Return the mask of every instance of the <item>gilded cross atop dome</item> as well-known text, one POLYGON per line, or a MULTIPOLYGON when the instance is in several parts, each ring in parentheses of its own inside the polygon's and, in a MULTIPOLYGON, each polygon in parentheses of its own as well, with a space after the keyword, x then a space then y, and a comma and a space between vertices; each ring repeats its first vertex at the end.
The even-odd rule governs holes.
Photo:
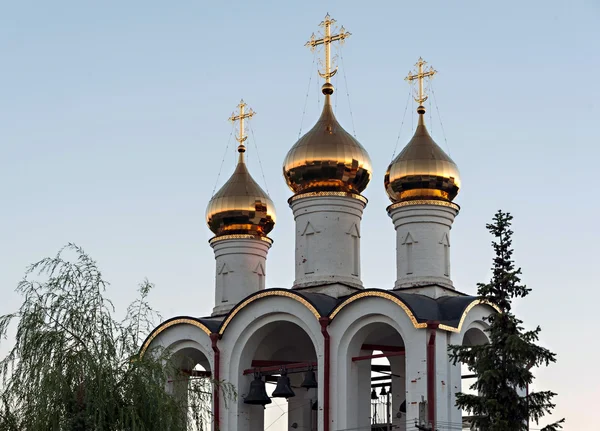
POLYGON ((388 167, 384 179, 384 183, 388 196, 393 203, 409 201, 420 201, 437 200, 451 202, 458 194, 461 183, 458 168, 454 161, 438 146, 430 135, 425 125, 424 117, 425 111, 423 104, 428 98, 424 93, 424 79, 432 77, 438 72, 430 67, 426 69, 423 65, 428 64, 420 57, 416 64, 417 70, 414 75, 411 71, 405 79, 410 82, 418 81, 418 95, 414 100, 419 103, 417 110, 419 116, 418 123, 414 136, 388 167))
POLYGON ((330 82, 331 78, 337 73, 337 65, 332 71, 331 58, 331 44, 336 41, 343 43, 345 39, 349 37, 351 33, 347 32, 343 26, 339 29, 339 33, 332 35, 332 26, 336 21, 327 14, 324 19, 319 25, 324 28, 324 33, 322 38, 317 39, 317 36, 313 33, 309 41, 304 45, 307 46, 313 51, 320 45, 324 45, 324 56, 325 54, 324 65, 325 69, 324 72, 318 71, 319 75, 327 81, 323 87, 323 93, 328 94, 333 94, 333 87, 330 82))
POLYGON ((328 13, 320 25, 324 28, 324 36, 318 40, 314 33, 306 44, 312 50, 321 45, 325 47, 325 69, 318 74, 326 81, 321 91, 325 95, 323 110, 315 125, 292 146, 284 161, 283 171, 287 184, 296 195, 316 193, 346 193, 358 195, 367 187, 371 177, 371 163, 368 153, 354 137, 344 130, 335 117, 331 103, 331 96, 335 90, 330 81, 337 71, 337 67, 332 70, 330 49, 333 42, 342 42, 351 35, 342 26, 336 34, 332 34, 332 26, 335 22, 328 13))
POLYGON ((432 78, 437 72, 433 67, 425 68, 423 67, 428 63, 420 57, 418 61, 415 65, 417 68, 415 75, 411 72, 406 76, 405 80, 411 83, 416 80, 418 80, 418 96, 413 98, 419 105, 418 111, 422 110, 424 111, 423 103, 428 99, 428 96, 424 94, 424 79, 428 78, 432 78))
POLYGON ((275 222, 275 211, 273 203, 266 192, 257 184, 250 174, 244 160, 244 154, 246 150, 244 143, 247 138, 244 126, 244 120, 252 118, 256 113, 251 109, 246 111, 247 105, 242 99, 238 105, 239 113, 233 113, 229 119, 233 122, 239 121, 239 135, 235 137, 239 144, 237 149, 239 154, 236 167, 231 177, 211 199, 206 210, 206 220, 209 227, 215 235, 213 240, 231 235, 248 235, 254 237, 265 237, 273 229, 275 222))
POLYGON ((239 144, 238 150, 241 154, 245 151, 245 147, 244 143, 248 137, 245 133, 244 120, 251 118, 257 113, 250 108, 247 112, 245 110, 248 105, 242 99, 237 106, 238 110, 238 115, 234 112, 229 119, 232 123, 239 121, 239 135, 235 137, 239 144))

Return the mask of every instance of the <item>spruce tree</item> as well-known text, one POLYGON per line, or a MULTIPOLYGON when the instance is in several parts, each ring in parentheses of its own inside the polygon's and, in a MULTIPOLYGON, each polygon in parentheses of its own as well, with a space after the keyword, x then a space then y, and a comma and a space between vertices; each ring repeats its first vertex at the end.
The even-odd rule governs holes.
MULTIPOLYGON (((531 368, 541 366, 547 366, 556 360, 556 355, 547 349, 536 344, 541 330, 539 326, 533 330, 528 331, 523 328, 522 323, 512 312, 512 303, 515 298, 524 298, 531 290, 521 283, 521 268, 515 268, 513 257, 511 222, 513 218, 509 213, 498 211, 495 215, 492 223, 486 226, 494 238, 492 243, 495 254, 492 270, 493 274, 489 283, 478 283, 478 295, 484 300, 496 305, 500 311, 491 315, 486 319, 489 327, 486 331, 490 343, 473 346, 450 346, 450 356, 455 364, 459 362, 468 366, 469 370, 478 376, 477 380, 470 388, 477 391, 478 395, 457 393, 457 406, 472 414, 473 429, 481 431, 527 431, 531 420, 536 423, 545 415, 550 413, 555 406, 552 400, 556 393, 549 391, 530 391, 523 397, 522 389, 529 387, 534 379, 531 368)), ((555 431, 561 429, 564 418, 544 427, 542 431, 555 431)))
POLYGON ((140 346, 148 332, 154 328, 160 316, 148 305, 148 296, 152 285, 146 281, 140 285, 139 298, 128 307, 124 321, 114 317, 115 310, 104 292, 108 285, 96 264, 82 249, 74 245, 69 245, 54 257, 44 259, 30 266, 17 289, 24 299, 20 309, 13 314, 0 316, 0 337, 6 338, 10 323, 17 320, 15 340, 7 355, 0 360, 0 431, 163 431, 204 430, 210 428, 213 385, 218 385, 224 399, 231 399, 234 395, 231 385, 205 378, 189 380, 189 375, 180 371, 182 363, 191 369, 195 364, 185 362, 185 358, 174 358, 168 350, 152 349, 139 356, 140 346), (170 380, 181 389, 176 397, 165 391, 170 380))

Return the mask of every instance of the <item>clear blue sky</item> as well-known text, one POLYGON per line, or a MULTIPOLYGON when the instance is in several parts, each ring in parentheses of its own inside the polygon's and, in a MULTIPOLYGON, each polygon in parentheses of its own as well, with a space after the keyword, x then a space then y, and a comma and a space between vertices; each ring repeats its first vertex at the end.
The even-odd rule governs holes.
MULTIPOLYGON (((596 1, 411 2, 317 1, 289 2, 101 1, 3 2, 0 6, 0 189, 3 209, 0 216, 1 314, 14 310, 20 302, 13 290, 27 264, 54 253, 69 240, 78 243, 97 259, 112 284, 110 294, 122 312, 135 293, 136 284, 146 276, 158 286, 151 299, 164 316, 209 314, 212 307, 214 262, 203 214, 213 189, 232 126, 226 120, 242 96, 258 114, 252 122, 268 189, 279 213, 268 263, 268 287, 289 287, 293 280, 293 218, 286 201, 290 194, 280 172, 285 154, 298 137, 313 55, 303 45, 327 11, 353 34, 342 51, 356 134, 373 159, 374 177, 365 194, 369 200, 362 226, 363 281, 367 287, 391 288, 395 279, 394 230, 385 210, 388 203, 382 179, 395 147, 409 90, 403 78, 421 55, 440 72, 433 83, 445 134, 433 105, 431 130, 436 141, 450 153, 462 172, 463 187, 457 199, 462 208, 452 231, 453 282, 462 291, 475 293, 475 283, 488 280, 492 253, 485 225, 499 207, 514 214, 516 259, 533 294, 518 303, 517 312, 527 325, 542 325, 542 343, 558 353, 558 364, 538 372, 537 387, 558 391, 556 417, 568 416, 567 430, 598 430, 595 408, 600 396, 596 332, 598 289, 599 204, 594 187, 598 184, 599 136, 600 4, 596 1)), ((353 130, 342 71, 337 77, 337 116, 349 132, 353 130)), ((316 75, 313 71, 303 131, 313 124, 319 112, 316 75)), ((256 179, 263 183, 253 143, 249 143, 249 165, 256 179)), ((230 144, 219 186, 233 170, 235 155, 230 144)), ((400 138, 400 147, 409 141, 413 117, 408 113, 400 138)))

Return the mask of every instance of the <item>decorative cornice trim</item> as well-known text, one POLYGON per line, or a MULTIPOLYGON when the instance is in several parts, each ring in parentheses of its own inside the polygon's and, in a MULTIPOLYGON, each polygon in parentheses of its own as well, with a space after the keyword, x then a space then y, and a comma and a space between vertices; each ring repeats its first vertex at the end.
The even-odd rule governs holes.
POLYGON ((238 240, 249 239, 263 241, 271 245, 273 244, 273 240, 269 237, 256 235, 246 234, 228 234, 230 235, 215 236, 209 240, 209 244, 211 245, 217 242, 227 240, 238 240))
MULTIPOLYGON (((401 299, 394 295, 385 291, 364 291, 351 296, 341 303, 329 314, 329 317, 332 321, 335 317, 343 308, 357 300, 367 297, 378 297, 390 300, 391 301, 402 308, 402 309, 407 315, 415 328, 420 329, 424 329, 428 327, 426 322, 419 323, 410 309, 401 299)), ((475 299, 466 307, 461 316, 458 326, 454 327, 449 325, 439 324, 438 328, 449 332, 460 333, 465 320, 469 312, 477 305, 488 305, 493 308, 498 312, 500 312, 499 307, 486 300, 479 299, 475 299)))
POLYGON ((454 327, 447 325, 440 324, 439 329, 445 330, 450 332, 459 333, 462 331, 462 327, 466 318, 468 314, 475 306, 480 305, 488 305, 493 308, 498 312, 501 312, 500 308, 496 305, 486 300, 476 299, 469 304, 464 310, 458 325, 458 327, 454 327))
POLYGON ((320 192, 309 192, 297 194, 288 199, 288 204, 300 199, 314 197, 345 197, 352 198, 358 200, 362 202, 366 205, 368 202, 367 198, 359 194, 346 192, 326 191, 322 191, 320 192))
POLYGON ((166 321, 162 323, 154 329, 146 339, 143 344, 140 350, 140 357, 142 357, 154 339, 161 333, 167 329, 174 326, 182 324, 188 324, 196 327, 200 329, 209 336, 211 333, 210 329, 201 322, 191 317, 177 317, 166 321))
POLYGON ((250 296, 231 310, 219 329, 219 335, 223 335, 227 327, 235 316, 244 308, 255 301, 266 297, 275 296, 290 298, 303 304, 315 317, 318 320, 321 316, 315 307, 308 301, 300 295, 292 291, 278 290, 267 290, 251 296, 250 296))
POLYGON ((364 291, 351 296, 336 307, 329 315, 330 319, 334 319, 337 314, 345 307, 355 301, 365 297, 378 297, 390 300, 391 301, 402 308, 409 318, 415 328, 427 328, 427 323, 419 323, 410 309, 403 301, 393 294, 383 291, 364 291))
POLYGON ((449 207, 458 211, 460 210, 460 206, 452 202, 445 201, 441 200, 435 200, 431 199, 429 200, 413 200, 403 201, 391 204, 387 208, 388 213, 393 210, 398 208, 410 206, 421 205, 428 205, 449 207))

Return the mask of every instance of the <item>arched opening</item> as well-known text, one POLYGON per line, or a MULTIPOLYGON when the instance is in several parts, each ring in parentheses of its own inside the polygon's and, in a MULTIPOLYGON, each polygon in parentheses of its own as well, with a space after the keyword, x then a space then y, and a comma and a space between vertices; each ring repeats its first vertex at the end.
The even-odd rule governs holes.
MULTIPOLYGON (((490 341, 489 340, 482 326, 478 325, 468 329, 464 334, 462 342, 462 346, 474 346, 486 344, 490 341)), ((477 391, 471 387, 476 381, 478 377, 474 370, 471 370, 466 364, 460 363, 461 373, 460 392, 470 394, 477 395, 477 391)), ((470 417, 465 415, 461 412, 463 426, 470 427, 470 417)))
POLYGON ((370 396, 371 400, 371 423, 373 429, 387 429, 387 424, 392 424, 392 398, 394 391, 392 391, 393 383, 393 378, 390 360, 384 355, 384 351, 375 350, 371 353, 376 357, 371 360, 371 392, 370 396))
POLYGON ((191 346, 179 349, 175 351, 172 357, 173 364, 176 369, 175 375, 170 378, 167 383, 167 390, 175 396, 183 399, 188 406, 185 413, 187 417, 188 429, 193 430, 202 430, 211 429, 213 425, 212 408, 213 398, 212 396, 213 390, 211 378, 212 374, 211 369, 210 362, 206 355, 199 350, 191 346))
POLYGON ((394 327, 387 323, 375 321, 365 325, 355 333, 348 345, 346 360, 346 372, 347 384, 345 389, 347 398, 344 422, 346 428, 351 428, 381 430, 394 429, 405 430, 405 412, 406 386, 405 344, 401 335, 394 327))
POLYGON ((238 408, 241 415, 247 419, 247 423, 240 423, 239 430, 257 431, 283 429, 297 429, 309 431, 317 431, 317 418, 319 405, 317 387, 308 388, 302 387, 308 372, 318 372, 316 349, 310 336, 296 323, 284 320, 270 322, 254 332, 245 345, 241 357, 240 373, 246 377, 240 380, 238 408), (252 381, 259 378, 263 382, 266 393, 271 402, 265 406, 248 404, 254 400, 258 393, 251 391, 252 381), (277 397, 274 393, 276 388, 288 390, 289 398, 277 397), (289 387, 282 385, 282 374, 286 374, 289 379, 289 387))

